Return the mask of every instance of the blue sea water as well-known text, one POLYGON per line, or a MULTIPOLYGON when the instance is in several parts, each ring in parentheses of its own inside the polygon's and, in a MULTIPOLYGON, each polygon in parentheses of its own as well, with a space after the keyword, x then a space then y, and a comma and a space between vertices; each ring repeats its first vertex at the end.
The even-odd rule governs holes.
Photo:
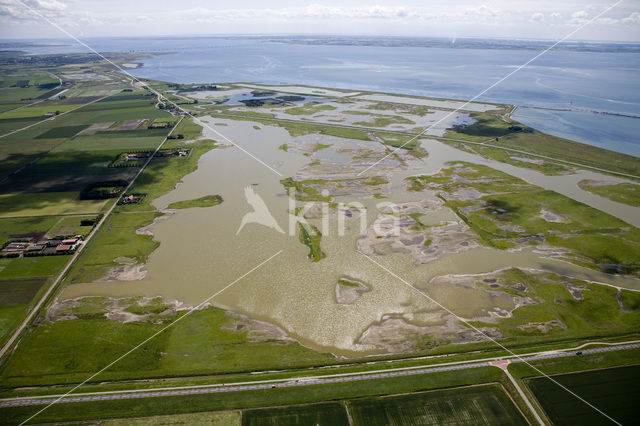
MULTIPOLYGON (((270 84, 302 84, 336 88, 356 89, 460 99, 473 98, 539 53, 531 50, 470 49, 285 44, 254 37, 157 37, 147 38, 88 39, 84 41, 100 52, 161 52, 166 54, 139 58, 144 67, 128 71, 137 76, 184 83, 252 82, 270 84)), ((606 53, 563 51, 550 51, 480 96, 477 100, 551 108, 570 108, 640 116, 640 53, 606 53)), ((516 118, 542 131, 640 157, 640 119, 587 112, 549 111, 519 109, 516 118)), ((57 40, 64 45, 27 48, 32 53, 87 52, 86 48, 57 40)))

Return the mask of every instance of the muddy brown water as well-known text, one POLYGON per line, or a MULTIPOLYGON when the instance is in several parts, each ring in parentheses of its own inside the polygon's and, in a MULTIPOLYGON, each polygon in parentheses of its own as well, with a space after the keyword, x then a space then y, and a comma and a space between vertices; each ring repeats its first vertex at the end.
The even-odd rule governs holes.
MULTIPOLYGON (((235 147, 215 149, 202 156, 196 171, 186 176, 174 190, 154 201, 155 207, 162 208, 173 202, 197 198, 209 194, 221 194, 225 201, 219 206, 179 210, 169 219, 154 226, 155 239, 161 243, 148 259, 146 277, 140 281, 85 283, 73 284, 66 287, 61 297, 110 296, 158 295, 190 305, 197 305, 272 255, 282 250, 274 259, 253 272, 212 300, 215 306, 240 312, 277 325, 305 346, 347 357, 378 353, 380 349, 355 343, 368 327, 389 315, 404 315, 412 320, 441 309, 408 285, 398 280, 355 250, 360 228, 358 220, 348 220, 346 234, 338 237, 335 220, 330 221, 331 230, 323 236, 322 249, 328 256, 317 264, 307 259, 308 248, 287 233, 289 201, 279 180, 292 175, 311 160, 299 153, 278 151, 278 146, 293 140, 285 129, 249 122, 214 119, 227 124, 222 130, 226 136, 280 172, 280 177, 235 147), (242 217, 252 210, 245 199, 244 190, 249 186, 263 199, 285 234, 259 224, 248 224, 236 235, 242 217), (339 278, 345 275, 366 283, 372 288, 351 305, 336 304, 335 287, 339 278)), ((579 278, 627 288, 640 289, 640 280, 609 275, 557 260, 548 259, 530 249, 513 252, 483 248, 444 256, 433 262, 417 266, 409 255, 398 253, 375 256, 375 260, 420 289, 456 314, 466 318, 483 315, 493 308, 514 309, 509 297, 489 297, 484 291, 454 286, 446 289, 428 284, 431 278, 439 275, 484 273, 511 266, 547 270, 579 278)), ((392 200, 397 202, 420 199, 420 194, 405 192, 401 179, 409 175, 435 173, 448 161, 461 160, 485 164, 591 205, 638 226, 638 209, 609 201, 579 189, 576 182, 586 178, 603 179, 601 175, 585 171, 575 175, 548 177, 536 172, 483 159, 432 140, 422 142, 430 155, 415 169, 394 173, 392 200)), ((360 200, 369 210, 368 221, 375 219, 375 200, 360 200)), ((427 215, 422 222, 431 222, 427 215)))

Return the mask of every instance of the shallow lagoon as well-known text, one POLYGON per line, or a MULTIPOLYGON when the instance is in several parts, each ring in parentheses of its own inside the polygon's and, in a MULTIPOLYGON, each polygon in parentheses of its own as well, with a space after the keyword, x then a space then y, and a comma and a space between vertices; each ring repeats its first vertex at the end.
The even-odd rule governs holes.
MULTIPOLYGON (((357 220, 348 221, 345 236, 337 236, 335 220, 330 222, 331 230, 323 236, 322 247, 328 257, 315 264, 306 258, 308 250, 296 237, 256 224, 249 224, 236 236, 242 216, 252 210, 245 200, 244 189, 250 185, 263 199, 282 228, 287 232, 289 201, 279 180, 292 175, 313 159, 296 152, 285 152, 277 148, 284 143, 295 144, 285 129, 250 122, 214 119, 226 123, 225 135, 280 172, 281 177, 234 147, 214 149, 200 158, 198 170, 185 177, 176 189, 154 201, 155 207, 162 208, 173 202, 197 198, 209 194, 221 194, 225 201, 219 206, 181 210, 152 228, 161 246, 151 255, 147 265, 148 275, 141 281, 72 284, 65 289, 62 298, 96 295, 116 296, 159 295, 191 305, 198 304, 280 250, 278 256, 218 296, 213 302, 217 306, 238 311, 278 325, 304 345, 344 356, 362 355, 380 352, 373 347, 357 343, 363 332, 371 325, 390 315, 412 317, 417 324, 429 324, 432 319, 421 322, 414 319, 442 312, 437 306, 408 286, 397 280, 355 251, 360 225, 357 220), (335 287, 339 278, 345 275, 367 283, 372 289, 351 305, 336 304, 335 287)), ((444 256, 433 262, 416 267, 410 255, 399 253, 376 256, 376 260, 409 282, 424 290, 439 302, 460 316, 480 315, 496 307, 507 310, 514 308, 509 300, 483 297, 465 297, 454 288, 444 291, 439 287, 430 288, 429 279, 439 275, 484 273, 510 266, 541 269, 622 287, 640 288, 640 280, 609 275, 564 262, 545 258, 529 249, 513 253, 483 248, 444 256)), ((583 178, 599 179, 601 175, 589 172, 573 175, 548 177, 537 172, 483 159, 432 140, 423 140, 423 145, 431 155, 411 169, 398 172, 393 175, 391 200, 396 202, 420 199, 420 194, 405 192, 402 178, 410 175, 436 173, 446 161, 459 160, 486 164, 614 214, 638 226, 640 218, 637 208, 618 204, 581 190, 576 183, 583 178)), ((375 219, 375 204, 378 200, 359 200, 368 208, 368 223, 375 219)), ((339 139, 324 135, 326 141, 339 139)), ((458 289, 467 295, 468 289, 458 289)))

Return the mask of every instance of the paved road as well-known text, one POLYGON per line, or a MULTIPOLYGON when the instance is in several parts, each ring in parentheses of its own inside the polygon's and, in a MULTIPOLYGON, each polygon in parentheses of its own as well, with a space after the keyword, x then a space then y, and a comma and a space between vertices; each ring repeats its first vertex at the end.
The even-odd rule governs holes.
MULTIPOLYGON (((367 380, 456 371, 491 366, 500 360, 509 360, 510 363, 529 362, 547 359, 579 356, 575 349, 585 347, 582 345, 576 348, 532 353, 515 357, 514 356, 489 358, 480 360, 445 363, 431 366, 404 367, 364 372, 333 374, 318 376, 218 384, 159 388, 152 390, 147 389, 81 393, 67 396, 59 395, 52 395, 10 398, 0 399, 0 408, 9 407, 46 405, 57 403, 86 402, 96 401, 137 399, 155 397, 185 396, 254 390, 264 390, 274 388, 283 388, 353 382, 367 380)), ((631 349, 640 349, 640 341, 631 343, 611 344, 605 347, 580 350, 584 355, 631 349)))
POLYGON ((497 361, 491 362, 491 365, 500 368, 508 378, 511 382, 520 396, 523 400, 540 425, 544 426, 546 422, 544 422, 535 408, 518 383, 508 370, 508 365, 512 362, 509 360, 499 360, 497 361))

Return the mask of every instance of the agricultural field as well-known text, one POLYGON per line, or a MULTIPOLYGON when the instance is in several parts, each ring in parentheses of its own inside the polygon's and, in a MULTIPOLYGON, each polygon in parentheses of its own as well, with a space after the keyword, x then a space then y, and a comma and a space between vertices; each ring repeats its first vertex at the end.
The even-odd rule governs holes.
MULTIPOLYGON (((4 68, 0 86, 0 240, 3 247, 13 241, 35 241, 76 236, 88 237, 100 214, 113 205, 114 199, 86 197, 87 188, 97 183, 119 181, 127 184, 134 176, 136 170, 109 168, 116 155, 124 150, 155 149, 164 139, 171 128, 147 129, 147 123, 172 116, 155 108, 155 96, 143 90, 131 90, 117 78, 108 77, 89 79, 86 73, 73 73, 85 66, 69 65, 58 70, 54 65, 46 71, 38 70, 4 68), (139 127, 127 130, 127 123, 139 119, 139 127)), ((69 255, 28 256, 3 252, 0 256, 0 292, 3 296, 0 308, 0 341, 4 341, 70 259, 69 255)), ((95 71, 102 67, 93 58, 95 71)))
POLYGON ((4 194, 0 195, 0 218, 38 216, 53 216, 67 214, 80 214, 97 213, 101 211, 106 203, 106 200, 80 200, 78 192, 43 192, 45 193, 17 194, 4 194))
POLYGON ((325 403, 321 404, 313 404, 300 406, 278 407, 250 410, 246 410, 242 412, 242 426, 248 426, 290 425, 299 425, 304 424, 346 426, 350 424, 344 406, 339 403, 325 403))
POLYGON ((347 406, 354 425, 440 425, 444 424, 467 425, 487 424, 498 425, 527 425, 526 420, 501 386, 497 384, 402 395, 354 400, 349 401, 347 406))
POLYGON ((46 276, 39 278, 24 278, 0 279, 0 343, 4 344, 5 340, 10 334, 25 314, 31 301, 38 293, 47 280, 46 276))
MULTIPOLYGON (((636 402, 640 396, 640 366, 631 366, 559 375, 554 375, 553 379, 557 381, 594 405, 621 424, 633 424, 637 418, 636 402)), ((603 424, 606 418, 543 376, 525 381, 551 420, 556 424, 579 424, 588 425, 603 424)))

